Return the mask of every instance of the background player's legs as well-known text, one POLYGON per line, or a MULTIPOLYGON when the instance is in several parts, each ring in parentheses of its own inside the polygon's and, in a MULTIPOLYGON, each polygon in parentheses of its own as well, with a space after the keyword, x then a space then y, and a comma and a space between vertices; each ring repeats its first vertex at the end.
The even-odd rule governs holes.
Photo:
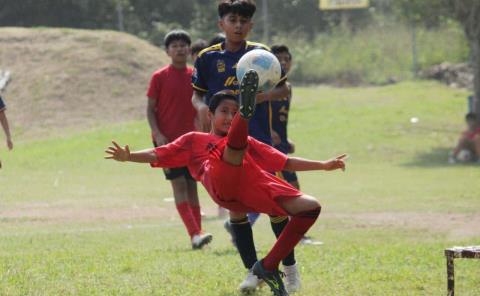
POLYGON ((188 202, 192 211, 192 213, 198 226, 201 231, 202 229, 202 225, 201 221, 202 217, 201 212, 201 208, 199 202, 197 187, 197 182, 194 180, 187 177, 186 179, 187 191, 187 196, 188 202))
POLYGON ((259 279, 252 273, 252 268, 257 259, 256 249, 254 243, 252 229, 251 225, 248 220, 246 213, 234 212, 230 211, 230 227, 234 237, 239 239, 235 240, 237 249, 244 265, 248 270, 247 276, 246 277, 239 286, 239 289, 243 292, 248 292, 252 291, 256 289, 259 283, 259 279))
POLYGON ((195 181, 190 179, 183 175, 171 180, 174 197, 177 210, 184 224, 191 239, 193 249, 200 249, 212 240, 212 235, 207 233, 202 233, 200 208, 198 200, 198 195, 196 189, 196 185, 195 181))
MULTIPOLYGON (((189 198, 189 190, 186 177, 184 176, 180 176, 170 181, 171 181, 173 192, 174 197, 177 210, 191 238, 192 237, 197 234, 200 234, 201 230, 199 226, 196 221, 195 217, 191 208, 191 204, 189 198)), ((196 204, 198 207, 198 199, 196 204)))

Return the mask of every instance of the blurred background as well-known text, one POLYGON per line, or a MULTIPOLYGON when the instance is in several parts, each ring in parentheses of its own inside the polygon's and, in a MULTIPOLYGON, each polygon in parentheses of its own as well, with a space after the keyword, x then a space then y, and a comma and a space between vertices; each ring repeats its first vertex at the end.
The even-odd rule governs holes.
MULTIPOLYGON (((296 66, 291 74, 293 80, 309 83, 328 82, 342 84, 357 84, 361 83, 382 84, 410 78, 434 65, 444 62, 454 63, 467 62, 469 58, 469 51, 462 25, 457 21, 458 15, 454 2, 475 2, 469 1, 437 0, 387 0, 353 1, 367 3, 366 8, 333 10, 321 10, 319 0, 258 0, 255 27, 249 39, 269 44, 284 42, 291 46, 295 57, 296 66)), ((144 39, 158 46, 162 45, 164 35, 171 29, 182 28, 190 32, 194 40, 200 38, 208 40, 218 31, 216 24, 216 0, 107 0, 100 1, 88 0, 0 0, 0 26, 43 27, 56 27, 117 30, 127 32, 144 39)))

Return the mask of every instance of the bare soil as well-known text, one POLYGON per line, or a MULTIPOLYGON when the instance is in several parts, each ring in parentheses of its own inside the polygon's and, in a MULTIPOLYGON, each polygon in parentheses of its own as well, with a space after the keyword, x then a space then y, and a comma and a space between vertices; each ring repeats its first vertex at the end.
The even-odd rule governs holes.
POLYGON ((16 138, 48 137, 72 131, 80 131, 109 123, 113 123, 145 118, 146 99, 145 95, 151 74, 157 69, 165 65, 169 60, 164 51, 132 35, 111 31, 103 31, 39 28, 34 29, 20 28, 0 28, 0 71, 11 71, 11 81, 2 95, 7 105, 7 114, 16 138))

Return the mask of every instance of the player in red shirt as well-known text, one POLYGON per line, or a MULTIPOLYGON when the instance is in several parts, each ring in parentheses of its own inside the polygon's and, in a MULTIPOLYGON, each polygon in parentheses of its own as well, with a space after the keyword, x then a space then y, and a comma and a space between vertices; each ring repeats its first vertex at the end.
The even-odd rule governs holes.
POLYGON ((282 259, 290 253, 306 232, 314 223, 320 213, 320 205, 316 199, 301 192, 286 182, 270 174, 269 171, 293 170, 291 171, 345 169, 345 154, 329 161, 315 161, 288 156, 271 147, 248 136, 248 121, 255 109, 255 97, 259 78, 254 70, 250 70, 245 75, 240 85, 240 96, 241 102, 240 109, 236 98, 231 92, 223 91, 214 95, 209 106, 209 115, 212 128, 210 133, 191 132, 164 146, 130 153, 128 146, 121 147, 113 140, 113 146, 107 148, 107 159, 145 163, 150 163, 155 167, 173 167, 181 165, 187 165, 194 178, 202 183, 214 201, 220 205, 235 213, 258 212, 276 216, 289 215, 291 219, 265 258, 256 262, 253 267, 253 273, 267 283, 275 295, 281 296, 288 295, 279 273, 278 266, 282 259))
POLYGON ((468 113, 465 117, 467 128, 461 135, 458 141, 456 146, 449 156, 449 163, 456 163, 457 161, 461 162, 474 161, 480 162, 480 125, 476 113, 468 113))
MULTIPOLYGON (((167 54, 171 59, 171 63, 155 72, 152 76, 147 94, 148 99, 147 116, 151 129, 153 141, 155 147, 164 145, 187 133, 195 130, 194 124, 196 112, 191 103, 191 98, 193 91, 191 84, 192 68, 188 67, 186 63, 190 52, 191 39, 185 31, 177 30, 167 34, 164 41, 167 54)), ((201 221, 201 215, 196 182, 183 164, 176 167, 164 168, 165 177, 171 182, 177 210, 190 236, 193 249, 199 249, 211 241, 213 235, 202 232, 201 221)))

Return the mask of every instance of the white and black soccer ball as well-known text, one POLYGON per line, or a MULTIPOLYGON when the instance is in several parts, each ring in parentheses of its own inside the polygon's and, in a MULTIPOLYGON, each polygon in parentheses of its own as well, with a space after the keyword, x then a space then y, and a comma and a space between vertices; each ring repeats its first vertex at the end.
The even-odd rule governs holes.
POLYGON ((261 49, 255 49, 248 52, 240 58, 237 64, 236 73, 237 78, 240 83, 244 75, 248 70, 252 69, 256 71, 259 77, 259 84, 258 91, 267 91, 271 89, 280 81, 281 75, 281 67, 279 62, 275 55, 265 50, 261 49))
POLYGON ((457 161, 465 163, 465 162, 469 162, 473 160, 473 155, 471 151, 467 149, 462 149, 464 150, 460 150, 456 157, 457 159, 457 161))

